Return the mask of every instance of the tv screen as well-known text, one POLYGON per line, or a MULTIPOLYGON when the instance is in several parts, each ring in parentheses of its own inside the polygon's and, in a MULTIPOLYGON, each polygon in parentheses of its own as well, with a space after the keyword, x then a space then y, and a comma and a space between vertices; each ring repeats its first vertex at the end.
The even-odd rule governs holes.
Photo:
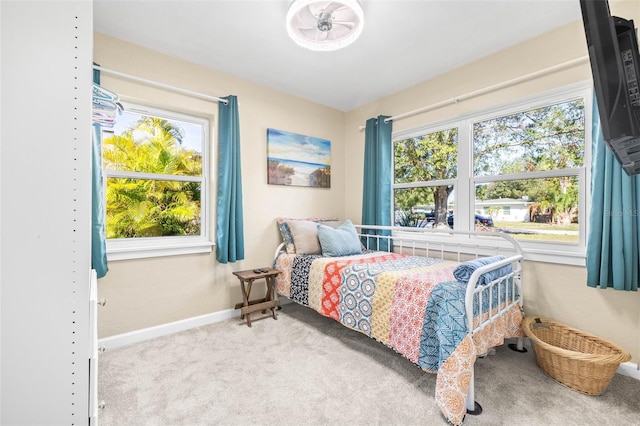
POLYGON ((629 175, 640 174, 640 57, 634 21, 610 15, 608 0, 580 0, 584 26, 603 135, 608 147, 615 155, 629 175))

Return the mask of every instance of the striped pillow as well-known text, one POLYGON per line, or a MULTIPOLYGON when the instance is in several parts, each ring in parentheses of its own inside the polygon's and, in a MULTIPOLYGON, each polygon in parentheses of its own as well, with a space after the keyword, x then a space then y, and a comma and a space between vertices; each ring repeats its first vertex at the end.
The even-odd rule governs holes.
POLYGON ((362 253, 362 247, 355 228, 350 220, 346 220, 343 224, 335 228, 321 224, 317 224, 318 232, 318 237, 322 250, 323 256, 335 257, 338 256, 344 256, 362 253))

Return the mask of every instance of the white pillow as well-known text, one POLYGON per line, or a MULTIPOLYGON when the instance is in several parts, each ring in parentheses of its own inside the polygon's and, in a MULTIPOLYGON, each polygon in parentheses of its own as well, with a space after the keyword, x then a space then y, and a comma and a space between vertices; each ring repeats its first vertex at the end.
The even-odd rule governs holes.
POLYGON ((279 217, 277 219, 277 223, 282 239, 286 244, 286 252, 290 254, 295 254, 296 252, 294 241, 289 228, 289 222, 294 221, 302 221, 321 222, 324 224, 334 227, 338 226, 340 223, 337 219, 317 218, 293 218, 279 217))
POLYGON ((295 254, 321 254, 321 247, 318 238, 317 223, 310 221, 304 221, 288 221, 289 230, 291 234, 295 248, 295 254))

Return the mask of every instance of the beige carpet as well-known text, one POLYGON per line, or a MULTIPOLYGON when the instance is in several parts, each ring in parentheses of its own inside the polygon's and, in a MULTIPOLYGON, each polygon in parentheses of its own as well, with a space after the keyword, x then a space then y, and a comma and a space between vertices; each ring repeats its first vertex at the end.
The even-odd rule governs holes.
MULTIPOLYGON (((404 425, 447 425, 434 401, 435 375, 426 373, 387 347, 299 305, 287 303, 279 313, 277 322, 270 318, 254 321, 250 329, 239 318, 104 352, 99 361, 99 396, 107 405, 99 414, 100 425, 404 425)), ((640 381, 616 374, 605 394, 595 397, 582 395, 559 384, 542 373, 535 364, 533 350, 521 355, 502 346, 494 354, 476 362, 476 399, 485 409, 480 416, 467 416, 464 425, 640 425, 640 381)))

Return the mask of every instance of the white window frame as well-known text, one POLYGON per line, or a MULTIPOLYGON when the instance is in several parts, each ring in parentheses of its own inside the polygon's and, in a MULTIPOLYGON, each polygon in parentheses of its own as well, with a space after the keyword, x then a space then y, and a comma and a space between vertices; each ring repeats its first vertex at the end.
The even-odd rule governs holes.
POLYGON ((162 237, 106 239, 107 260, 112 261, 167 256, 202 253, 210 253, 214 244, 210 236, 210 166, 212 162, 210 158, 210 124, 208 119, 202 117, 167 109, 126 102, 122 102, 125 111, 150 115, 155 117, 192 123, 202 126, 203 131, 202 162, 202 176, 164 175, 102 169, 103 181, 103 196, 106 197, 107 178, 116 178, 121 177, 147 179, 156 179, 164 177, 171 181, 199 182, 201 186, 200 202, 201 226, 201 234, 189 236, 166 236, 162 237))
POLYGON ((438 123, 393 133, 392 138, 393 142, 436 132, 458 126, 458 157, 457 178, 444 181, 392 184, 392 200, 395 189, 453 184, 455 192, 454 213, 456 230, 474 230, 475 194, 475 183, 521 179, 544 178, 562 176, 576 176, 579 181, 579 241, 575 243, 557 243, 536 241, 518 240, 527 260, 584 266, 586 254, 586 239, 590 206, 590 185, 592 108, 593 89, 590 82, 581 82, 488 109, 438 123), (473 123, 515 113, 529 110, 556 103, 566 102, 578 98, 584 98, 585 125, 584 160, 583 166, 579 168, 495 176, 473 176, 473 123))

